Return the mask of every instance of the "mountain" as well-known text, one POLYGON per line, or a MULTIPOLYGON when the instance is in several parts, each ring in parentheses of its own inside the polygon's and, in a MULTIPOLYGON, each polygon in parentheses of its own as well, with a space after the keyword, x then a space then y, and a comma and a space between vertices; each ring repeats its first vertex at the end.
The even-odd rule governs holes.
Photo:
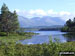
POLYGON ((18 20, 20 24, 20 27, 29 27, 31 24, 29 19, 25 17, 21 16, 18 16, 18 20))
POLYGON ((35 27, 42 26, 46 26, 59 25, 64 25, 65 23, 66 22, 59 17, 52 17, 48 16, 40 17, 28 18, 22 16, 18 16, 18 19, 21 27, 35 27))

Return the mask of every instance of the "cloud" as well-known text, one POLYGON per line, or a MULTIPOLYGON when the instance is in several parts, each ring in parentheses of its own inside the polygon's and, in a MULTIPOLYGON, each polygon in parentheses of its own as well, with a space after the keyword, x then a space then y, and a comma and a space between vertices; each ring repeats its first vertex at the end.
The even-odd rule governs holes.
POLYGON ((70 15, 71 13, 66 11, 62 11, 58 14, 63 15, 70 15))
POLYGON ((53 10, 51 8, 49 11, 48 9, 48 14, 56 14, 58 13, 53 10))
POLYGON ((63 11, 57 12, 52 9, 51 9, 47 11, 40 9, 32 10, 32 9, 28 11, 24 10, 14 9, 17 11, 18 15, 22 15, 21 16, 32 18, 30 17, 36 17, 49 16, 56 17, 60 17, 64 20, 68 20, 69 18, 73 18, 75 14, 71 13, 67 11, 63 11))
POLYGON ((31 10, 30 9, 29 14, 31 14, 35 16, 46 16, 47 15, 45 11, 41 9, 36 9, 38 10, 31 10))
POLYGON ((20 10, 19 9, 15 9, 16 12, 20 12, 20 10))

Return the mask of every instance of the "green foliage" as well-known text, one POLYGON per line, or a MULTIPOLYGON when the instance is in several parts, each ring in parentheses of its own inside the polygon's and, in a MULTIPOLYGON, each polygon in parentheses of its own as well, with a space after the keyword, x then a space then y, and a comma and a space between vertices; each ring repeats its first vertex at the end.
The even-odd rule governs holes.
POLYGON ((66 27, 61 28, 61 31, 67 32, 69 30, 68 26, 64 26, 66 27))
POLYGON ((17 33, 10 33, 9 36, 4 35, 7 34, 3 32, 2 34, 1 32, 2 36, 0 36, 0 42, 7 43, 14 42, 12 43, 17 42, 20 40, 24 40, 30 38, 32 38, 30 37, 34 34, 33 33, 30 35, 26 35, 31 33, 26 33, 23 35, 21 35, 17 33))
POLYGON ((0 32, 0 36, 6 36, 7 35, 6 32, 0 32))
POLYGON ((70 18, 67 22, 66 20, 66 26, 71 27, 72 27, 72 23, 73 24, 70 18))
POLYGON ((73 22, 70 18, 67 22, 66 20, 66 24, 61 30, 61 31, 70 32, 75 32, 75 19, 74 17, 73 22))
POLYGON ((8 37, 6 32, 0 32, 0 42, 7 43, 14 42, 18 42, 20 40, 24 40, 28 38, 31 38, 32 35, 35 35, 35 33, 30 33, 32 32, 28 33, 27 32, 21 33, 22 32, 18 33, 9 33, 9 35, 8 37))
POLYGON ((60 51, 75 51, 75 42, 69 42, 67 43, 58 44, 54 43, 47 44, 43 44, 39 45, 41 44, 33 45, 25 45, 12 43, 5 45, 7 44, 1 44, 0 47, 0 56, 59 56, 60 51))
POLYGON ((7 34, 10 32, 16 32, 17 31, 19 27, 19 23, 17 17, 16 11, 13 12, 13 13, 9 11, 8 6, 7 8, 6 4, 3 4, 2 8, 1 8, 0 21, 0 31, 5 32, 7 32, 7 34))

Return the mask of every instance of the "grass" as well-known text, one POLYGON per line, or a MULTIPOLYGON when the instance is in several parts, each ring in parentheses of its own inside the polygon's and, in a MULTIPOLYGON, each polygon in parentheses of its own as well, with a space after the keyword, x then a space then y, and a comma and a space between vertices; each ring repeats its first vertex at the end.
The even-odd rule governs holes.
POLYGON ((20 36, 7 36, 9 37, 5 36, 4 37, 0 37, 0 41, 3 42, 7 43, 10 42, 14 42, 24 39, 30 38, 32 37, 20 36))
POLYGON ((30 33, 24 32, 26 33, 10 33, 9 36, 0 36, 0 42, 7 43, 13 42, 17 42, 17 41, 26 39, 31 38, 32 35, 35 35, 35 33, 28 32, 30 33))

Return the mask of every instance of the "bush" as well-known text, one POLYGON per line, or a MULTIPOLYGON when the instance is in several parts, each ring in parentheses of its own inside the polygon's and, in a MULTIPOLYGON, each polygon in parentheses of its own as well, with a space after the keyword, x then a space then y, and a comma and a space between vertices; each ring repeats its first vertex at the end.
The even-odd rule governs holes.
POLYGON ((62 28, 61 29, 62 32, 66 32, 69 31, 69 28, 66 26, 62 28))
POLYGON ((25 34, 25 32, 17 32, 18 34, 24 36, 25 34))
POLYGON ((5 32, 0 32, 0 36, 6 36, 8 34, 5 32))

